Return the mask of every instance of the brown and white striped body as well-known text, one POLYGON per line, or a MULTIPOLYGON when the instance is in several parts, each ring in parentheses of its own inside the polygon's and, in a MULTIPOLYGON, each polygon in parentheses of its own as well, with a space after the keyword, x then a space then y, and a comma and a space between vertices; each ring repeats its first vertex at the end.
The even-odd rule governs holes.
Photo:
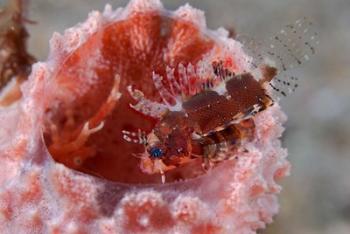
POLYGON ((245 72, 245 74, 231 77, 223 83, 225 85, 221 88, 221 93, 211 89, 205 90, 191 97, 183 103, 181 111, 168 111, 162 117, 151 133, 153 139, 158 139, 151 143, 149 147, 158 147, 163 153, 163 161, 166 165, 179 166, 181 163, 181 158, 188 158, 203 157, 204 163, 221 161, 219 152, 223 147, 234 146, 238 146, 242 141, 252 139, 254 132, 254 122, 252 118, 255 114, 266 109, 272 104, 272 100, 263 87, 251 74, 245 72))
MULTIPOLYGON (((170 170, 199 157, 203 159, 203 168, 207 169, 221 161, 229 159, 225 154, 219 153, 229 147, 233 147, 238 148, 243 141, 248 141, 253 138, 255 127, 252 117, 259 112, 264 110, 273 104, 272 100, 265 89, 265 84, 269 82, 275 74, 274 68, 270 67, 263 69, 270 72, 261 72, 266 76, 259 81, 253 77, 250 73, 245 73, 237 75, 222 66, 222 62, 212 63, 215 79, 222 81, 217 85, 207 85, 203 90, 192 96, 185 98, 178 110, 173 110, 165 109, 159 115, 159 120, 151 132, 147 134, 140 132, 138 134, 124 131, 124 139, 145 145, 145 152, 141 158, 141 169, 148 174, 159 173, 164 174, 164 171, 170 170)), ((139 91, 134 91, 130 90, 131 95, 145 105, 151 101, 143 99, 143 94, 139 91)), ((164 87, 160 87, 160 93, 166 93, 167 91, 164 87)), ((153 108, 158 110, 162 107, 160 105, 153 108)), ((155 81, 155 83, 160 83, 160 81, 155 81)), ((206 80, 206 84, 211 83, 206 80)), ((175 86, 170 89, 174 90, 175 86)))
POLYGON ((143 114, 159 120, 151 132, 147 134, 141 131, 135 132, 123 131, 123 137, 127 141, 145 145, 145 151, 141 156, 141 170, 147 174, 161 173, 163 183, 165 179, 164 172, 178 167, 199 157, 203 159, 203 167, 207 169, 219 162, 234 156, 220 153, 227 147, 239 148, 242 142, 253 140, 255 131, 254 116, 270 107, 279 96, 286 96, 289 92, 293 92, 298 85, 295 77, 281 76, 286 70, 300 64, 305 60, 309 59, 308 53, 296 48, 296 42, 304 44, 310 55, 314 54, 314 45, 318 44, 314 37, 318 36, 307 29, 311 24, 306 21, 299 20, 293 25, 289 25, 274 38, 276 44, 270 44, 270 48, 279 48, 280 51, 266 51, 266 57, 278 62, 270 64, 270 59, 264 60, 265 54, 258 54, 251 67, 250 72, 244 70, 235 72, 228 66, 226 60, 215 60, 206 65, 212 66, 212 73, 204 78, 196 73, 197 67, 190 64, 185 67, 182 63, 178 65, 176 74, 172 68, 166 68, 167 80, 163 83, 163 77, 153 73, 154 85, 159 92, 162 102, 158 103, 145 98, 141 90, 133 90, 131 86, 128 87, 129 93, 137 103, 130 107, 143 114), (271 92, 275 92, 278 94, 271 97, 271 92), (303 37, 308 37, 305 42, 303 37))

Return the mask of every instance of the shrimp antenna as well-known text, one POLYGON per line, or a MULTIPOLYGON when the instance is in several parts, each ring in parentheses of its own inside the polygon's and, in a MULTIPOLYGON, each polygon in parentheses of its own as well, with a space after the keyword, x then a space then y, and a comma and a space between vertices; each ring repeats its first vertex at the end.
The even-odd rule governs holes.
POLYGON ((136 153, 132 154, 132 156, 136 158, 141 159, 143 158, 142 154, 134 154, 136 153))

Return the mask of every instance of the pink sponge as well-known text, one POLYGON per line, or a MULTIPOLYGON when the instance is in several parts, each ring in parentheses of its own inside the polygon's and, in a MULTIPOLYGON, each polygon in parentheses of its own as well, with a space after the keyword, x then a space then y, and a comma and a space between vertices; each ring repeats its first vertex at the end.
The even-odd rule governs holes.
POLYGON ((282 147, 279 139, 283 131, 282 124, 286 119, 277 103, 254 117, 256 128, 253 140, 245 143, 242 147, 247 150, 227 152, 236 156, 234 161, 224 161, 207 173, 198 175, 195 163, 189 167, 179 168, 167 175, 167 183, 160 184, 159 175, 144 174, 139 168, 139 159, 132 155, 141 151, 143 147, 124 141, 121 133, 123 129, 141 127, 145 130, 151 130, 157 120, 142 115, 128 106, 133 100, 128 93, 127 86, 132 85, 143 92, 148 98, 159 101, 159 96, 152 80, 152 72, 166 76, 166 67, 194 64, 205 75, 207 64, 218 58, 226 62, 226 66, 238 72, 249 69, 250 59, 244 52, 240 43, 228 37, 228 32, 222 28, 215 31, 207 29, 203 12, 186 5, 173 12, 166 11, 158 0, 132 0, 127 7, 113 10, 107 5, 103 13, 93 11, 85 22, 66 30, 64 35, 54 34, 50 42, 51 51, 47 61, 34 64, 32 74, 22 87, 23 97, 16 103, 0 110, 0 156, 1 160, 0 181, 0 230, 4 233, 243 233, 254 233, 272 221, 272 216, 278 212, 277 194, 282 188, 275 182, 289 173, 290 166, 286 159, 286 151, 282 147))

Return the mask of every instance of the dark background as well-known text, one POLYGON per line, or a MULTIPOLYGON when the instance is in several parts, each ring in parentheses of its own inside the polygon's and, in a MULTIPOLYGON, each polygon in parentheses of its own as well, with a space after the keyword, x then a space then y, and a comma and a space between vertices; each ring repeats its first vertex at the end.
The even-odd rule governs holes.
MULTIPOLYGON (((263 233, 304 234, 346 234, 350 233, 350 92, 350 0, 344 0, 196 0, 182 1, 170 0, 163 0, 165 7, 169 9, 175 9, 186 2, 206 12, 208 26, 213 29, 222 26, 230 28, 234 27, 238 33, 250 36, 258 41, 265 40, 277 32, 285 25, 305 16, 311 18, 319 35, 320 44, 317 49, 317 54, 312 60, 295 71, 294 74, 300 78, 300 89, 293 95, 282 101, 282 106, 289 118, 283 140, 283 145, 289 149, 289 159, 293 165, 292 175, 283 181, 283 191, 280 196, 281 210, 274 223, 267 228, 263 233)), ((28 27, 30 34, 29 46, 31 53, 41 60, 45 60, 48 53, 48 42, 54 30, 63 33, 63 30, 85 20, 91 10, 103 10, 105 3, 111 3, 114 7, 125 6, 128 1, 84 0, 31 0, 29 7, 29 18, 39 23, 28 27)))

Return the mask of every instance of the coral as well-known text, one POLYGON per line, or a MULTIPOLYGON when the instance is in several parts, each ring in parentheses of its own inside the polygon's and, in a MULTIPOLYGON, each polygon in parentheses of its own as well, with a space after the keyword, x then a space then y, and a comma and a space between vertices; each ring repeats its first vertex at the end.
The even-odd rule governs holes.
POLYGON ((195 174, 200 165, 192 164, 169 173, 166 184, 160 184, 158 175, 146 175, 140 171, 138 158, 132 156, 143 148, 122 140, 122 130, 142 126, 148 132, 157 120, 142 115, 129 106, 135 102, 128 92, 129 85, 140 91, 147 97, 159 103, 160 97, 151 77, 153 72, 165 77, 170 68, 193 65, 204 74, 210 63, 218 58, 224 61, 226 66, 237 72, 250 69, 250 59, 244 52, 240 43, 228 37, 228 32, 222 28, 214 31, 207 29, 203 12, 186 5, 173 12, 166 11, 159 0, 132 0, 126 7, 113 10, 107 5, 103 13, 93 11, 85 22, 66 30, 64 35, 54 34, 50 42, 51 51, 47 61, 34 64, 29 78, 22 86, 22 98, 11 106, 0 109, 1 138, 0 151, 1 162, 0 179, 0 230, 4 233, 246 233, 254 233, 272 221, 272 217, 278 212, 277 194, 282 188, 275 182, 289 173, 289 164, 279 139, 283 131, 282 123, 287 120, 277 104, 254 117, 256 130, 253 141, 244 143, 245 151, 232 151, 227 154, 235 154, 235 160, 225 161, 205 174, 195 174))

